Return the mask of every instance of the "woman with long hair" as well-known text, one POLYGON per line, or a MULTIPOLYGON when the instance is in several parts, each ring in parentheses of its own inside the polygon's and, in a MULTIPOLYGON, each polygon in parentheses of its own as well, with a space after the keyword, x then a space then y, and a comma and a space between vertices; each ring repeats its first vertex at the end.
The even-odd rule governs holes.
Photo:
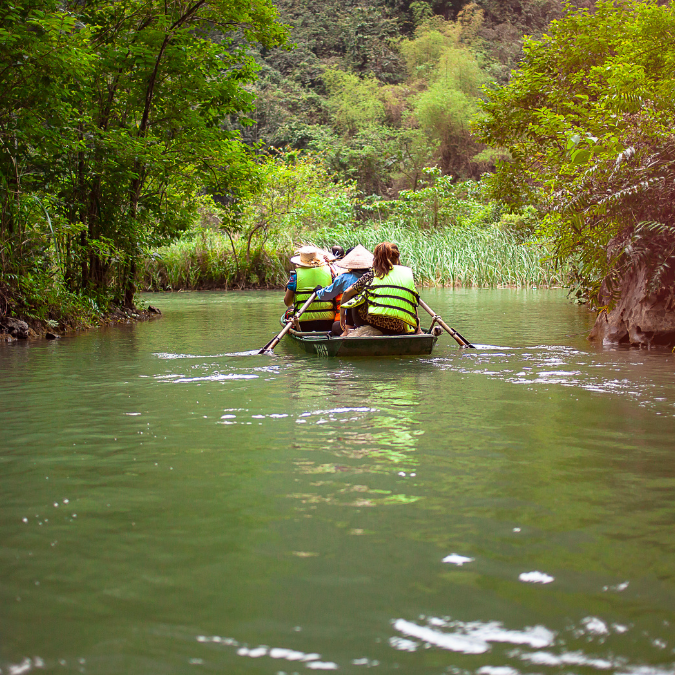
POLYGON ((352 286, 344 292, 342 302, 341 323, 347 334, 347 326, 345 322, 346 310, 350 308, 356 326, 368 324, 378 329, 385 335, 400 335, 421 332, 417 312, 419 296, 415 288, 413 273, 409 267, 400 265, 400 254, 396 243, 384 242, 377 245, 374 251, 373 269, 365 274, 352 286))

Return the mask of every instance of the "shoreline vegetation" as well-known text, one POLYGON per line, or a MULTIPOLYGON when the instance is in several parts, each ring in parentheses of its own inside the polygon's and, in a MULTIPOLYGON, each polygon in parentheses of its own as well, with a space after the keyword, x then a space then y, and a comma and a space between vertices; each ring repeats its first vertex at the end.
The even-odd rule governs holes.
MULTIPOLYGON (((565 271, 556 270, 552 263, 545 261, 546 250, 541 241, 533 237, 522 241, 511 233, 494 227, 488 229, 472 228, 454 229, 446 228, 428 232, 412 229, 400 223, 390 222, 381 225, 370 222, 361 226, 312 232, 301 238, 300 243, 285 241, 272 242, 270 248, 256 252, 242 276, 242 264, 238 275, 229 238, 220 232, 206 229, 194 231, 187 237, 154 251, 144 262, 142 287, 143 291, 226 290, 256 288, 279 289, 284 287, 291 269, 289 259, 300 244, 308 244, 329 250, 336 243, 345 249, 360 243, 371 250, 381 241, 395 241, 401 250, 403 261, 413 269, 418 287, 561 287, 567 284, 565 271)), ((235 248, 239 257, 244 243, 235 241, 235 248)))
POLYGON ((331 173, 325 155, 277 152, 262 164, 264 179, 257 193, 250 197, 234 220, 230 210, 204 198, 196 225, 171 244, 155 249, 144 259, 141 286, 144 290, 162 290, 263 287, 280 289, 288 279, 290 257, 299 246, 309 243, 328 250, 336 243, 346 249, 359 243, 371 250, 382 241, 396 242, 404 260, 412 269, 420 286, 560 286, 569 283, 569 269, 550 260, 546 239, 537 233, 537 212, 530 207, 511 211, 490 198, 485 180, 456 183, 436 167, 428 167, 421 171, 416 190, 401 190, 395 200, 364 198, 354 180, 341 180, 331 173))
POLYGON ((238 216, 236 231, 227 231, 228 213, 213 202, 203 201, 199 223, 175 242, 152 251, 144 260, 140 287, 147 291, 283 288, 292 267, 289 259, 300 245, 311 244, 327 250, 337 243, 345 249, 361 244, 372 251, 382 241, 396 242, 405 263, 412 268, 419 287, 560 287, 569 283, 569 269, 551 260, 545 239, 537 235, 535 209, 523 209, 516 215, 488 197, 485 183, 478 181, 455 183, 436 168, 427 168, 421 176, 417 191, 401 191, 396 200, 363 199, 353 181, 341 181, 330 175, 324 156, 292 153, 278 153, 266 162, 265 181, 257 195, 251 198, 238 216))

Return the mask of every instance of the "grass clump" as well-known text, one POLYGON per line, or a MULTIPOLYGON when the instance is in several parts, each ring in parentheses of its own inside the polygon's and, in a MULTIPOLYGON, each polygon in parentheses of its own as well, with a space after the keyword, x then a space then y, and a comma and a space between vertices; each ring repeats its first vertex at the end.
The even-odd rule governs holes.
POLYGON ((558 286, 564 283, 565 272, 556 271, 551 263, 545 261, 546 252, 543 244, 532 236, 523 241, 519 235, 496 225, 488 227, 441 228, 434 230, 423 230, 410 226, 403 221, 393 220, 380 224, 371 222, 362 227, 316 232, 312 242, 320 246, 329 246, 336 242, 346 248, 360 243, 372 251, 377 244, 383 241, 395 242, 400 247, 402 263, 413 269, 417 283, 424 285, 488 287, 495 286, 558 286))

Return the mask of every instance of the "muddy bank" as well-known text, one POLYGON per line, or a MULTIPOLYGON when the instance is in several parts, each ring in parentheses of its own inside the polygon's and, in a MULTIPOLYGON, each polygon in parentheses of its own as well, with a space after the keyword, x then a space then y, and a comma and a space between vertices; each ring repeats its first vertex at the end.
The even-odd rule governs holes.
POLYGON ((54 327, 43 321, 27 319, 25 320, 13 317, 0 316, 0 343, 11 343, 19 340, 58 339, 63 336, 70 335, 96 327, 150 320, 161 316, 161 311, 150 304, 146 309, 138 309, 118 308, 104 315, 94 324, 89 325, 77 324, 73 322, 65 322, 54 327))

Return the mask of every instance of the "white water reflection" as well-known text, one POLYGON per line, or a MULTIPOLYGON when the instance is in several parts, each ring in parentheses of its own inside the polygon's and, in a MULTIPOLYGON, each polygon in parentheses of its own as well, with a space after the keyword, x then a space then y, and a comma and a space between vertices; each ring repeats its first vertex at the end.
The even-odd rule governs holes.
POLYGON ((442 563, 447 563, 456 565, 461 566, 467 563, 474 561, 474 558, 464 556, 454 553, 453 553, 442 559, 442 563))
POLYGON ((24 675, 36 668, 41 669, 45 667, 44 661, 39 657, 26 658, 21 662, 17 664, 9 664, 7 667, 7 671, 8 675, 24 675))
POLYGON ((393 627, 406 636, 416 638, 428 644, 433 645, 452 651, 467 654, 481 654, 489 651, 491 642, 508 643, 519 645, 526 644, 535 648, 547 647, 552 644, 555 638, 555 633, 542 626, 528 627, 521 631, 506 630, 500 622, 483 623, 479 622, 462 623, 457 621, 449 622, 442 619, 434 618, 428 621, 435 626, 444 626, 456 629, 452 632, 441 631, 430 626, 421 626, 413 622, 402 619, 394 620, 393 627))
POLYGON ((522 660, 536 665, 553 666, 582 666, 589 667, 601 670, 608 670, 616 667, 620 664, 610 660, 586 657, 582 652, 564 652, 560 655, 556 655, 549 652, 533 652, 535 653, 518 654, 522 660))
MULTIPOLYGON (((259 355, 259 350, 251 350, 239 352, 234 352, 215 354, 204 355, 192 354, 175 353, 157 352, 152 354, 158 358, 166 360, 183 359, 206 359, 228 357, 235 357, 259 355)), ((265 354, 266 357, 269 354, 265 354)))
POLYGON ((265 645, 261 645, 256 647, 240 646, 239 642, 232 638, 225 638, 218 636, 206 636, 200 635, 195 639, 201 643, 213 643, 225 646, 237 647, 236 655, 255 659, 263 657, 268 657, 272 659, 302 663, 306 668, 316 670, 334 670, 338 669, 338 665, 331 661, 322 661, 319 653, 307 653, 300 651, 287 648, 269 647, 265 645))
POLYGON ((598 635, 607 635, 609 632, 607 625, 600 619, 596 617, 587 617, 582 620, 582 623, 585 627, 588 632, 598 635))
POLYGON ((368 407, 341 407, 327 410, 317 410, 309 412, 304 412, 299 415, 300 418, 309 417, 317 415, 327 415, 340 414, 348 412, 377 412, 377 409, 368 407))
POLYGON ((173 380, 174 383, 183 383, 207 381, 241 380, 256 379, 260 377, 258 375, 248 374, 213 374, 215 375, 187 378, 185 377, 173 380))
POLYGON ((672 378, 675 374, 675 360, 666 352, 638 352, 634 350, 602 351, 593 350, 583 351, 571 347, 542 345, 530 348, 509 348, 481 345, 481 349, 464 351, 452 357, 432 357, 424 361, 438 368, 464 374, 481 375, 529 388, 553 386, 576 388, 595 393, 618 395, 638 401, 641 406, 654 408, 658 414, 674 414, 675 401, 670 394, 672 378))
POLYGON ((536 571, 531 571, 533 572, 521 573, 519 576, 519 580, 526 583, 531 583, 546 584, 550 583, 554 581, 554 577, 542 572, 536 571))
MULTIPOLYGON (((390 646, 399 651, 414 652, 421 648, 438 648, 471 656, 491 652, 493 644, 502 643, 516 645, 515 649, 499 653, 498 658, 508 661, 513 660, 533 666, 551 668, 581 667, 601 671, 611 671, 625 675, 675 675, 675 664, 665 664, 656 667, 630 663, 630 659, 616 654, 616 649, 605 646, 605 640, 613 635, 620 635, 628 631, 628 627, 618 624, 609 624, 599 617, 589 616, 581 620, 579 624, 568 627, 560 635, 541 625, 515 630, 505 628, 501 622, 463 622, 446 618, 426 617, 427 626, 404 619, 393 620, 392 625, 402 636, 389 637, 390 646), (606 654, 589 654, 570 643, 583 637, 590 650, 607 650, 606 654)), ((476 675, 517 675, 521 671, 512 664, 484 665, 475 670, 476 675)), ((654 639, 642 630, 640 635, 633 639, 644 639, 653 646, 664 649, 668 646, 663 640, 654 639)))

